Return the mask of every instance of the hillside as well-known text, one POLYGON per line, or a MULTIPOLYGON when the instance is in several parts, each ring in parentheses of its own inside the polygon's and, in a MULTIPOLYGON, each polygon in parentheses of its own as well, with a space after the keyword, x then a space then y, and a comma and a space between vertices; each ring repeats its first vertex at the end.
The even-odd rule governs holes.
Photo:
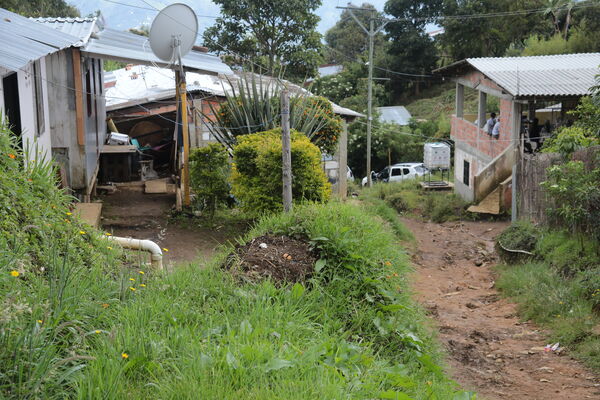
MULTIPOLYGON (((449 116, 454 113, 455 103, 455 84, 452 82, 446 82, 439 85, 433 86, 422 91, 420 96, 413 96, 405 101, 405 105, 414 119, 424 119, 430 121, 435 121, 442 115, 449 116)), ((465 89, 465 103, 464 105, 465 113, 476 113, 478 105, 477 91, 465 89)))

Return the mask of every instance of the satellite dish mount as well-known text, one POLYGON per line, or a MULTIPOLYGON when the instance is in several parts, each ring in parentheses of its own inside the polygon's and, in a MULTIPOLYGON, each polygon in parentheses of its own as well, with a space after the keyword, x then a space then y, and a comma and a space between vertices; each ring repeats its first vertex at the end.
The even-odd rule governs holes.
POLYGON ((183 190, 178 190, 178 205, 180 193, 183 193, 182 203, 186 206, 190 205, 189 149, 189 134, 187 104, 187 93, 184 68, 181 60, 193 48, 198 32, 198 22, 195 12, 186 4, 176 3, 166 7, 155 17, 150 30, 149 40, 152 51, 159 60, 166 62, 170 66, 176 63, 179 67, 176 71, 176 96, 181 117, 181 124, 183 151, 180 155, 180 184, 183 190))

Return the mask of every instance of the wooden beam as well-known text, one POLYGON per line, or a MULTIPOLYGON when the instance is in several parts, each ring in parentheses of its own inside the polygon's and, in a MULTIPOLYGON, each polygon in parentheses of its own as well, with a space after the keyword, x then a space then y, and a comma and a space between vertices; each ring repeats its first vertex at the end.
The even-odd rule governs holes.
MULTIPOLYGON (((83 80, 81 65, 81 57, 79 49, 72 49, 73 71, 75 95, 76 117, 76 128, 78 145, 83 146, 85 143, 85 129, 84 120, 83 97, 83 89, 82 78, 83 80)), ((89 88, 85 89, 89 91, 89 88)))

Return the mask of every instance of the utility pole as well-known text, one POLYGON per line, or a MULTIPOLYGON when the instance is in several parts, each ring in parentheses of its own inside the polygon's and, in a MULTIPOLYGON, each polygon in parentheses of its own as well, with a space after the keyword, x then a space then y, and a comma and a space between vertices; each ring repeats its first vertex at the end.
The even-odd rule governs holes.
POLYGON ((374 37, 386 26, 389 21, 385 20, 376 30, 374 24, 376 19, 374 14, 378 11, 374 8, 363 8, 353 7, 349 2, 347 7, 335 7, 341 9, 348 10, 352 17, 368 36, 369 40, 368 82, 368 109, 367 132, 367 178, 368 186, 372 187, 371 166, 371 153, 372 119, 372 92, 373 70, 374 37), (355 16, 354 11, 367 11, 371 13, 369 21, 369 29, 366 28, 359 19, 355 16))
POLYGON ((289 93, 287 89, 281 91, 281 114, 282 136, 282 160, 283 196, 283 204, 284 212, 290 212, 292 209, 292 178, 291 155, 291 140, 290 133, 289 110, 289 93))

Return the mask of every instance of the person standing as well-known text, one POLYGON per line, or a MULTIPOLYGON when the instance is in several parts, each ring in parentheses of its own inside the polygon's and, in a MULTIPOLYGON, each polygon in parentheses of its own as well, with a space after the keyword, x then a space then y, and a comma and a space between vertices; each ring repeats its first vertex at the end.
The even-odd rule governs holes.
POLYGON ((497 140, 499 139, 500 127, 500 118, 498 117, 493 127, 492 132, 491 134, 493 138, 497 140))
POLYGON ((492 136, 492 132, 495 124, 496 124, 496 114, 492 112, 490 115, 490 117, 486 122, 485 129, 486 133, 490 136, 492 136))

